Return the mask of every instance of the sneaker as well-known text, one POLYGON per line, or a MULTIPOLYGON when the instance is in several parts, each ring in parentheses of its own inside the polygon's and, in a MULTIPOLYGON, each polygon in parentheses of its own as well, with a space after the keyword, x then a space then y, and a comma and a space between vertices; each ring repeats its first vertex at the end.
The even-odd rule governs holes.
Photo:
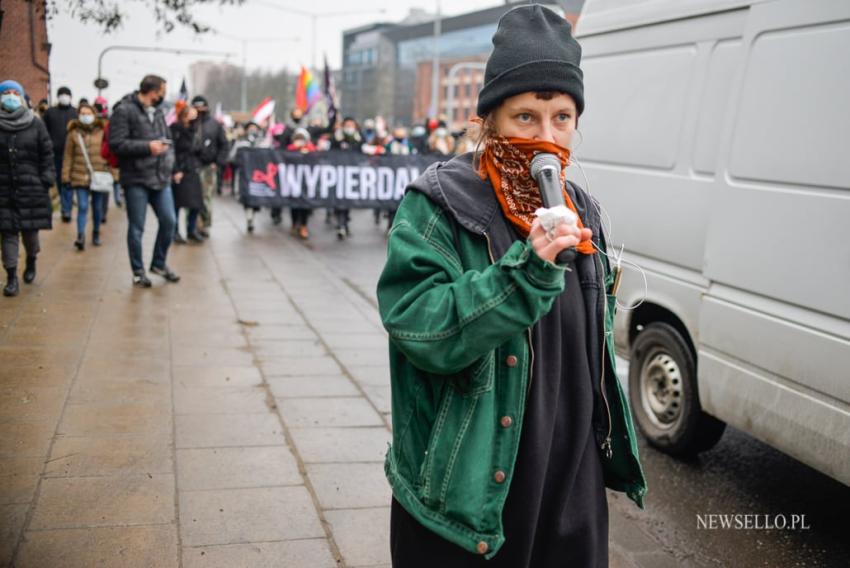
POLYGON ((176 232, 173 238, 173 242, 177 244, 186 244, 187 240, 178 232, 176 232))
POLYGON ((161 267, 157 267, 151 266, 150 271, 151 273, 156 274, 163 277, 167 281, 172 283, 176 283, 180 281, 180 276, 175 273, 167 266, 161 267))
POLYGON ((65 223, 70 223, 72 220, 72 218, 70 214, 66 214, 64 212, 61 216, 62 222, 65 223))
POLYGON ((193 233, 188 235, 187 240, 192 243, 196 244, 200 244, 204 242, 205 240, 202 236, 196 233, 193 233))
POLYGON ((343 241, 346 237, 346 233, 343 228, 339 228, 337 231, 337 236, 338 240, 343 241))
POLYGON ((83 251, 85 248, 85 242, 84 237, 83 235, 79 235, 74 243, 74 245, 79 251, 83 251))
POLYGON ((301 239, 306 240, 309 238, 309 233, 308 229, 306 225, 301 225, 298 230, 298 235, 301 239))
POLYGON ((254 225, 253 220, 248 220, 247 223, 247 232, 249 233, 253 233, 254 231, 254 225))
POLYGON ((145 272, 135 273, 133 279, 133 286, 143 288, 148 288, 152 287, 152 283, 150 279, 146 276, 145 272))
POLYGON ((196 233, 205 239, 209 239, 209 233, 206 229, 198 228, 200 229, 196 229, 196 233))
POLYGON ((98 232, 93 232, 92 239, 92 244, 97 247, 101 246, 102 243, 100 237, 100 233, 98 232))

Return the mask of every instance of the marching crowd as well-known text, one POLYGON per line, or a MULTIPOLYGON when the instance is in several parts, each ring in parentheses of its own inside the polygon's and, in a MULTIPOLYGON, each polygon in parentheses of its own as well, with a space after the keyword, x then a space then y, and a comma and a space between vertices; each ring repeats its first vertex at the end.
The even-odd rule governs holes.
MULTIPOLYGON (((293 108, 286 124, 260 124, 250 121, 227 128, 211 113, 208 101, 202 96, 177 101, 170 126, 162 104, 168 87, 164 78, 151 74, 142 79, 138 91, 128 94, 110 108, 105 98, 79 99, 75 107, 69 87, 59 87, 55 106, 42 99, 34 108, 21 84, 11 79, 0 83, 0 232, 2 236, 2 262, 7 274, 4 296, 17 296, 20 289, 18 278, 19 245, 22 240, 26 255, 23 281, 28 284, 35 280, 40 230, 52 229, 53 209, 50 187, 56 186, 62 223, 71 223, 76 205, 76 249, 84 251, 88 242, 96 247, 101 245, 101 225, 106 223, 110 198, 117 207, 125 207, 128 219, 127 245, 134 286, 147 288, 152 285, 148 272, 162 277, 168 282, 178 282, 181 277, 166 264, 170 244, 203 243, 209 236, 213 218, 213 196, 222 193, 222 185, 232 181, 233 194, 238 196, 237 153, 241 147, 270 147, 304 153, 337 150, 375 155, 454 154, 472 150, 471 139, 451 133, 443 120, 433 119, 417 126, 389 128, 381 117, 365 120, 362 125, 350 116, 326 126, 327 120, 304 115, 300 108, 293 108), (141 243, 149 204, 159 221, 152 260, 146 270, 141 243), (179 228, 180 211, 185 210, 185 229, 179 228), (86 239, 89 216, 92 220, 90 242, 86 239)), ((350 236, 350 210, 337 208, 326 212, 325 224, 332 225, 340 241, 350 236)), ((313 209, 292 207, 291 213, 291 235, 308 240, 308 225, 313 209)), ((247 231, 253 233, 256 208, 246 206, 247 231)), ((374 210, 376 226, 386 217, 391 225, 393 210, 374 210)), ((273 224, 282 223, 282 209, 271 209, 273 224)))

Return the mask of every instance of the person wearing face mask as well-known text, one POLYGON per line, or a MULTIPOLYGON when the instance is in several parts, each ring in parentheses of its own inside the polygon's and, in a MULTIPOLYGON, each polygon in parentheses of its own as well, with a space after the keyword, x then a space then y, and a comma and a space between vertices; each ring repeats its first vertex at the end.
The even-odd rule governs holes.
POLYGON ((201 163, 199 173, 203 194, 204 206, 201 210, 200 217, 202 227, 196 232, 200 235, 208 239, 213 219, 213 196, 218 186, 218 179, 226 164, 229 149, 229 145, 223 126, 210 113, 209 104, 205 97, 198 95, 192 99, 191 103, 198 113, 198 126, 201 138, 201 146, 199 156, 201 163))
POLYGON ((387 260, 377 286, 378 308, 389 337, 394 438, 384 467, 392 487, 390 542, 393 567, 608 568, 608 488, 624 493, 642 509, 647 490, 629 405, 617 378, 613 340, 614 276, 605 254, 606 238, 595 198, 565 177, 573 134, 585 105, 580 47, 566 18, 543 6, 533 3, 512 8, 499 20, 475 114, 482 120, 476 151, 433 165, 407 188, 389 236, 387 260), (532 159, 540 153, 551 154, 555 179, 573 219, 545 230, 534 213, 543 206, 539 189, 530 173, 532 159))
MULTIPOLYGON (((234 142, 228 159, 233 169, 234 193, 241 200, 242 198, 240 186, 241 180, 241 175, 239 171, 239 164, 237 160, 237 155, 240 148, 257 148, 268 147, 268 143, 261 127, 253 121, 249 121, 245 126, 244 133, 242 137, 234 142)), ((243 202, 243 206, 246 214, 246 229, 248 233, 253 233, 255 229, 254 220, 256 213, 260 211, 260 207, 250 207, 243 202)))
POLYGON ((31 284, 36 276, 36 259, 39 249, 38 230, 52 228, 52 205, 48 190, 55 180, 55 175, 52 142, 45 126, 24 103, 25 91, 20 84, 12 80, 0 82, 0 233, 2 237, 2 262, 7 274, 7 281, 3 292, 6 297, 15 296, 20 292, 17 274, 19 259, 19 241, 22 237, 26 254, 26 265, 23 277, 25 283, 31 284))
MULTIPOLYGON (((304 240, 309 239, 309 233, 307 225, 313 209, 307 208, 291 207, 291 235, 296 236, 304 240)), ((306 128, 297 128, 293 135, 292 141, 286 150, 291 152, 308 153, 316 152, 316 147, 311 141, 310 135, 306 128)))
POLYGON ((197 231, 197 221, 204 204, 204 195, 199 173, 201 166, 200 154, 203 142, 196 108, 186 105, 184 101, 178 101, 176 106, 177 121, 170 126, 175 152, 175 170, 173 176, 174 184, 173 188, 176 220, 177 224, 174 237, 174 243, 184 244, 188 241, 194 243, 201 243, 205 240, 197 231), (186 222, 186 239, 181 236, 179 229, 180 216, 178 211, 182 208, 187 209, 186 222))
POLYGON ((110 122, 109 141, 110 150, 119 158, 120 182, 125 192, 126 209, 128 218, 128 250, 134 286, 150 289, 152 284, 146 273, 143 260, 142 245, 146 213, 149 204, 160 221, 149 272, 162 276, 167 282, 176 283, 181 279, 166 263, 168 250, 173 238, 176 222, 171 182, 175 160, 170 133, 160 106, 166 94, 166 80, 155 75, 147 75, 142 79, 139 90, 124 97, 114 112, 110 122))
MULTIPOLYGON (((54 150, 55 170, 57 174, 62 171, 62 164, 68 124, 77 117, 77 111, 72 105, 72 93, 68 87, 62 86, 57 91, 57 105, 49 108, 44 113, 43 120, 51 138, 54 150)), ((60 201, 61 218, 63 222, 69 223, 72 218, 73 190, 60 182, 58 186, 60 201)))
POLYGON ((79 105, 78 117, 69 123, 62 164, 61 182, 73 190, 77 199, 77 238, 73 245, 82 252, 85 248, 85 231, 90 202, 93 215, 92 245, 101 246, 100 229, 104 212, 104 208, 108 193, 90 191, 91 177, 90 166, 93 171, 110 171, 109 165, 101 155, 105 124, 95 113, 95 109, 86 103, 79 105))
MULTIPOLYGON (((364 141, 363 137, 360 132, 359 126, 353 117, 345 117, 340 128, 335 133, 331 143, 331 149, 353 152, 362 152, 362 148, 364 141)), ((350 210, 345 208, 336 208, 331 212, 335 221, 335 228, 338 240, 343 240, 350 235, 350 230, 349 226, 350 218, 350 210)))
POLYGON ((447 155, 453 154, 455 145, 454 139, 443 122, 434 130, 429 139, 429 146, 432 153, 447 155))

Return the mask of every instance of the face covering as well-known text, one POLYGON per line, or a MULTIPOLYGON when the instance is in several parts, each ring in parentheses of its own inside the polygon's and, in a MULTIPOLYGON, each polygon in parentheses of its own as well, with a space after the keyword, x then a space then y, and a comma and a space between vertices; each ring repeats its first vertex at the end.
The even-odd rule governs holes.
POLYGON ((96 118, 92 115, 85 114, 87 115, 82 115, 79 117, 80 121, 82 124, 87 126, 92 125, 96 118))
POLYGON ((152 99, 151 104, 155 107, 159 107, 162 103, 165 97, 161 96, 157 96, 156 98, 152 99))
POLYGON ((355 133, 355 129, 351 127, 344 127, 343 130, 344 135, 349 136, 353 136, 355 133))
POLYGON ((63 94, 58 96, 58 101, 59 105, 64 106, 69 106, 71 103, 71 96, 66 94, 63 94))
POLYGON ((445 137, 447 134, 447 130, 444 128, 437 128, 435 131, 436 136, 439 137, 445 137))
POLYGON ((0 104, 7 111, 11 112, 16 110, 22 106, 22 102, 20 98, 16 94, 12 93, 7 93, 0 96, 0 104))
MULTIPOLYGON (((527 237, 534 219, 534 212, 543 205, 538 186, 530 173, 530 164, 533 157, 539 152, 552 153, 560 159, 562 167, 560 176, 562 188, 566 186, 564 169, 569 163, 570 150, 553 143, 521 138, 508 138, 497 136, 488 141, 480 160, 479 175, 482 179, 489 179, 505 216, 523 237, 527 237)), ((584 228, 581 218, 567 191, 563 189, 565 205, 577 215, 579 228, 584 228)), ((583 254, 594 254, 596 250, 590 240, 580 242, 576 249, 583 254)))

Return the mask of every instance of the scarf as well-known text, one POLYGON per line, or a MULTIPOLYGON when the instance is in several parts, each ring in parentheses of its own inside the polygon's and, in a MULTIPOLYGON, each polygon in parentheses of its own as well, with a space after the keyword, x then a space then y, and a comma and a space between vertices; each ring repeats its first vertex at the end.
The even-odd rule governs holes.
MULTIPOLYGON (((558 157, 562 166, 560 174, 561 184, 564 188, 566 183, 564 170, 569 162, 570 150, 553 143, 520 138, 507 138, 498 136, 489 140, 481 156, 478 174, 483 179, 489 179, 505 216, 523 237, 528 237, 534 218, 534 212, 543 205, 538 186, 530 173, 530 162, 536 154, 542 152, 552 153, 558 157)), ((565 205, 576 214, 578 228, 585 228, 581 219, 567 191, 563 190, 565 205)), ((576 248, 578 252, 585 254, 594 254, 596 250, 590 240, 583 240, 576 248)))
POLYGON ((11 131, 18 131, 22 130, 30 125, 34 118, 33 112, 24 105, 14 111, 10 112, 4 110, 0 110, 0 130, 11 131))

